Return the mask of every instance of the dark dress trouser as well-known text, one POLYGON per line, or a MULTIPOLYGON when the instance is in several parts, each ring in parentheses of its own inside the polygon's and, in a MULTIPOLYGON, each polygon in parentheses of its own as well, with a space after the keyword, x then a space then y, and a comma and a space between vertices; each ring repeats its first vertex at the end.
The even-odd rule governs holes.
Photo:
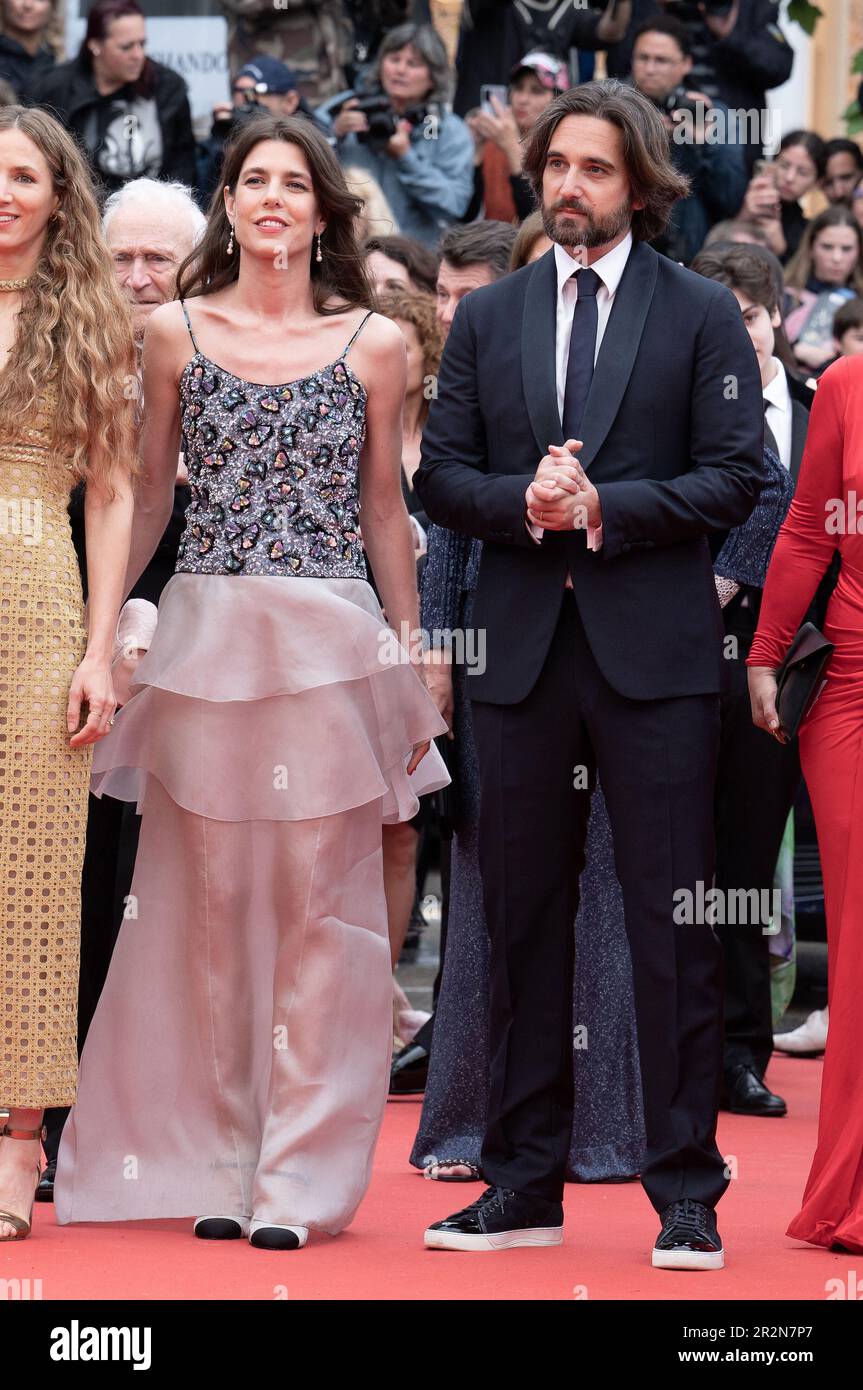
POLYGON ((729 1182, 715 1139, 722 1056, 722 951, 713 929, 701 919, 674 924, 688 889, 694 905, 712 883, 715 856, 713 798, 719 735, 719 698, 711 694, 639 702, 619 695, 605 681, 590 651, 572 590, 565 590, 549 654, 532 692, 518 705, 471 703, 481 782, 479 856, 490 941, 490 1103, 481 1164, 488 1183, 551 1200, 561 1200, 573 1111, 573 933, 589 809, 589 785, 598 767, 610 820, 632 959, 647 1145, 641 1181, 656 1211, 685 1196, 714 1206, 729 1182))
MULTIPOLYGON (((725 892, 740 890, 770 894, 786 822, 802 778, 797 740, 782 746, 752 723, 746 664, 757 621, 756 607, 742 608, 733 599, 725 613, 726 634, 736 639, 736 651, 728 650, 728 688, 722 695, 722 727, 715 800, 717 853, 716 886, 725 892)), ((725 957, 725 1068, 746 1063, 763 1077, 773 1049, 772 1004, 770 974, 770 935, 765 934, 762 923, 730 924, 716 926, 725 957)))

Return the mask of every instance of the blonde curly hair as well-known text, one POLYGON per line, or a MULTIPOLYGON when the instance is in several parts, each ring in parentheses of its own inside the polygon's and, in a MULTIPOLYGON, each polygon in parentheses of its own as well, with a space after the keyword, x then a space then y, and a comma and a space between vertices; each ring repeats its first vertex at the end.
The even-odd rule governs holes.
POLYGON ((51 115, 37 108, 14 106, 0 109, 0 132, 16 128, 33 141, 47 163, 59 203, 47 226, 39 259, 22 294, 14 344, 0 376, 0 431, 15 434, 20 422, 39 410, 49 384, 56 395, 52 427, 58 449, 69 454, 71 472, 113 497, 112 476, 118 467, 133 474, 139 471, 136 456, 137 374, 130 314, 114 275, 88 166, 71 137, 51 115))

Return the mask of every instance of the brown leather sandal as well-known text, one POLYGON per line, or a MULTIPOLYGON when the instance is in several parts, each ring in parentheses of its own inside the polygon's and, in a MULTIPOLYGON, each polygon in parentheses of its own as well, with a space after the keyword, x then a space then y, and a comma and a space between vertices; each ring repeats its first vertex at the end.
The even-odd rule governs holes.
MULTIPOLYGON (((36 1166, 36 1181, 34 1187, 34 1197, 31 1202, 27 1219, 10 1212, 0 1209, 0 1223, 9 1223, 14 1229, 16 1233, 12 1236, 0 1237, 0 1242, 19 1240, 26 1238, 30 1234, 32 1222, 33 1203, 35 1199, 35 1190, 39 1183, 42 1171, 40 1158, 36 1166)), ((47 1136, 47 1131, 44 1125, 38 1130, 11 1129, 7 1123, 0 1131, 0 1138, 7 1138, 23 1140, 41 1139, 43 1144, 47 1136)))

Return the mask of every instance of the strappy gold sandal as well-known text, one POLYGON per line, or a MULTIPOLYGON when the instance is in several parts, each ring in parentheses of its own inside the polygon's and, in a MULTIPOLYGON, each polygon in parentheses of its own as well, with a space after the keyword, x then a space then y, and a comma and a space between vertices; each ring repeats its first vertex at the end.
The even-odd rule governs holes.
MULTIPOLYGON (((34 1187, 34 1197, 31 1201, 28 1217, 24 1218, 13 1213, 0 1209, 0 1223, 9 1223, 16 1231, 13 1236, 0 1237, 0 1243, 7 1241, 22 1240, 31 1233, 33 1205, 35 1198, 35 1192, 41 1177, 41 1158, 36 1165, 36 1181, 34 1187)), ((44 1125, 38 1130, 11 1129, 7 1123, 0 1131, 0 1139, 5 1138, 24 1140, 41 1139, 43 1144, 48 1134, 44 1125)))

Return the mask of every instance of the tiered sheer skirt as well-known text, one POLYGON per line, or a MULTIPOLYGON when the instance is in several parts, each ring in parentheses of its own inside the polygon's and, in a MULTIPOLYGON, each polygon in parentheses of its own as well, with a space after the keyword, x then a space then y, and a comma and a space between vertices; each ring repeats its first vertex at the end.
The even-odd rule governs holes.
POLYGON ((366 1189, 387 1093, 391 1043, 391 974, 381 855, 381 823, 413 816, 419 795, 445 785, 449 778, 434 744, 410 778, 405 768, 413 745, 444 731, 444 721, 384 622, 376 597, 366 581, 176 574, 162 593, 156 636, 111 733, 94 754, 93 790, 134 802, 144 815, 131 893, 105 988, 84 1048, 77 1099, 60 1147, 54 1205, 61 1222, 224 1214, 336 1232, 349 1223, 366 1189))

